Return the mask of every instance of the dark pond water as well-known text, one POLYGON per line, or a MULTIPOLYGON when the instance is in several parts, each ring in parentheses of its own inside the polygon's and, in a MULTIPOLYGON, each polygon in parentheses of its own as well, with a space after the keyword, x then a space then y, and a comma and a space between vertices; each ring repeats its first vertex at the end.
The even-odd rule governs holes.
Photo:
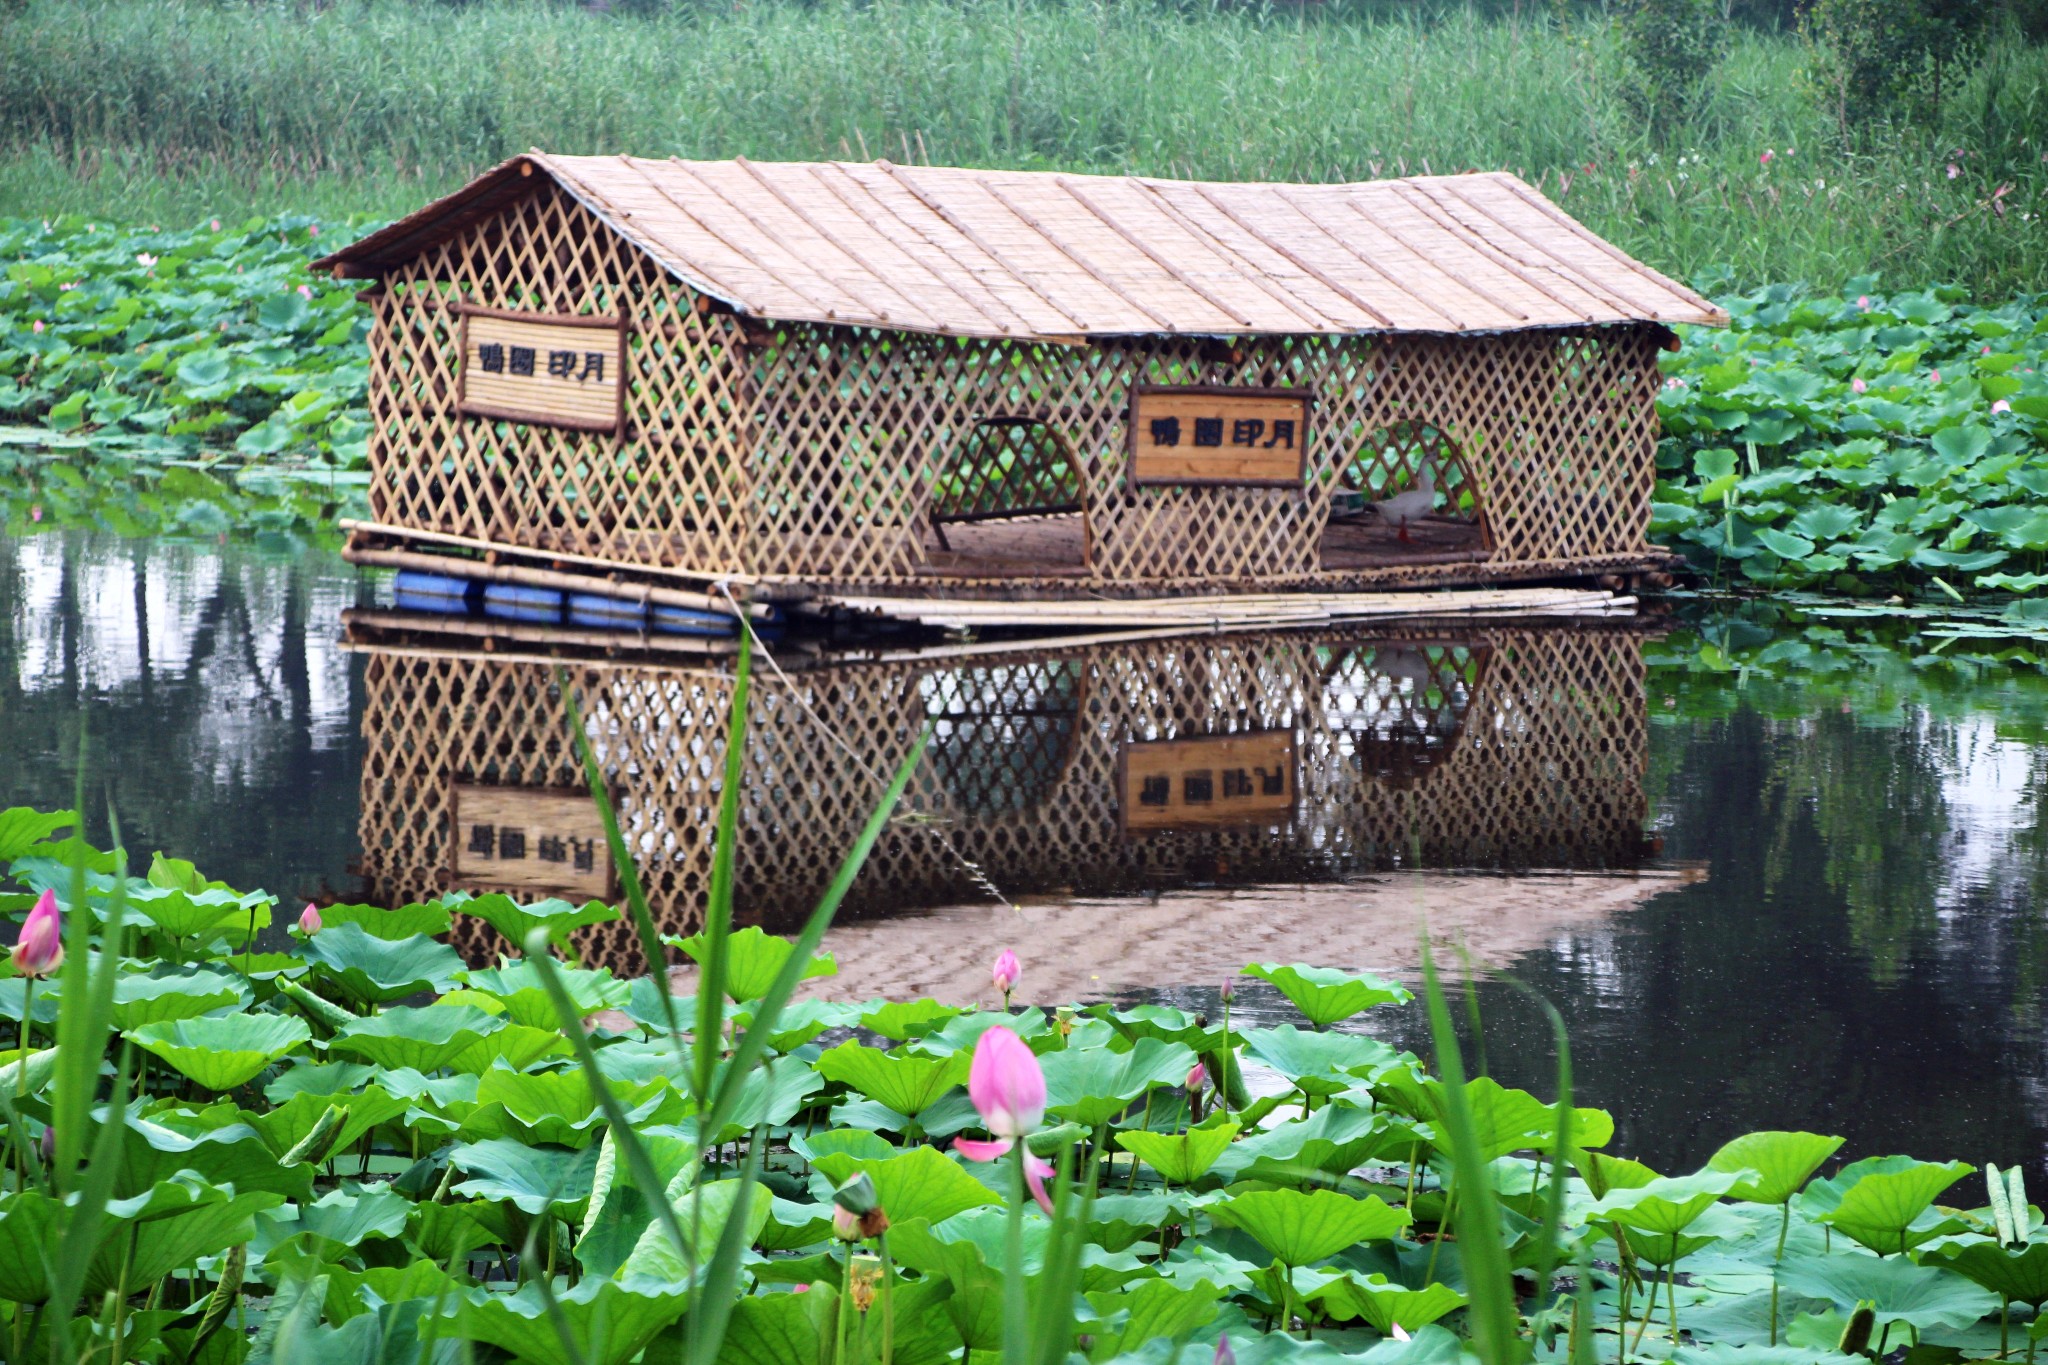
MULTIPOLYGON (((1046 652, 844 662, 789 654, 758 690, 748 742, 742 910, 773 923, 804 903, 859 826, 876 785, 920 728, 935 736, 910 818, 893 826, 834 937, 846 993, 971 992, 995 948, 1014 942, 1038 998, 1087 993, 1218 1008, 1214 986, 1228 965, 1263 957, 1412 974, 1418 925, 1552 1000, 1570 1026, 1580 1099, 1615 1111, 1618 1150, 1687 1170, 1732 1134, 1792 1126, 1846 1134, 1851 1154, 1897 1151, 2040 1167, 2048 1132, 2048 937, 2041 914, 2048 883, 2048 690, 2029 644, 1820 615, 1778 620, 1751 610, 1685 614, 1661 630, 1494 627, 1144 642, 1046 652)), ((448 803, 479 787, 558 788, 573 778, 546 662, 343 642, 342 614, 381 590, 326 553, 126 541, 68 532, 0 540, 0 804, 71 805, 83 746, 89 825, 102 837, 111 802, 130 848, 194 856, 208 874, 284 896, 391 899, 436 893, 463 859, 448 803)), ((729 682, 716 660, 673 668, 591 666, 577 675, 660 905, 680 917, 701 893, 729 682)), ((1511 986, 1481 985, 1484 1062, 1502 1080, 1549 1092, 1555 1065, 1547 1025, 1511 986)), ((1425 1044, 1415 1012, 1388 1011, 1371 1027, 1410 1047, 1425 1044)), ((1287 1019, 1284 1001, 1247 989, 1238 1008, 1262 1023, 1287 1019)))

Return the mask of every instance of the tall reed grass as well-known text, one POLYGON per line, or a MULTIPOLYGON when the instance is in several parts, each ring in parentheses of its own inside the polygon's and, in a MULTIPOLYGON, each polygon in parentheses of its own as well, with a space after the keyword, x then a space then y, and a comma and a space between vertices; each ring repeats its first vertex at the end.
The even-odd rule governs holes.
POLYGON ((0 213, 83 211, 142 221, 285 209, 389 217, 518 150, 792 158, 847 157, 1239 179, 1325 180, 1486 167, 1519 171, 1625 247, 1678 274, 1726 263, 1740 282, 1799 277, 1827 284, 1876 266, 1898 282, 1956 281, 1987 292, 2038 286, 2044 274, 2048 52, 2005 38, 1981 54, 1949 96, 1937 126, 1863 128, 1848 147, 1809 90, 1797 39, 1745 30, 1710 79, 1698 112, 1682 125, 1650 130, 1633 121, 1613 85, 1611 35, 1598 21, 1493 20, 1465 10, 1390 19, 1385 12, 1064 0, 777 0, 640 17, 490 0, 462 7, 380 0, 343 0, 324 10, 180 0, 31 0, 0 26, 0 213))

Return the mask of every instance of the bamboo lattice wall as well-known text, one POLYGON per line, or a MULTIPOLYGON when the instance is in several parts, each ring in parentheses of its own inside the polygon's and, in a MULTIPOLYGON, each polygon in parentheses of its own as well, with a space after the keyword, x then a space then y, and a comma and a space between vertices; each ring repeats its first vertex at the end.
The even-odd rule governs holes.
POLYGON ((387 526, 700 575, 836 587, 1142 592, 1186 585, 1344 588, 1532 578, 1634 567, 1656 558, 1644 540, 1654 473, 1657 325, 1556 328, 1485 335, 1261 336, 1227 344, 1185 336, 1098 339, 1089 345, 953 337, 812 324, 745 324, 677 281, 549 180, 537 177, 534 190, 390 270, 372 294, 372 519, 387 526), (546 313, 624 316, 629 331, 624 432, 604 435, 462 417, 457 412, 457 302, 546 313), (1124 422, 1131 387, 1140 383, 1312 388, 1317 394, 1304 488, 1127 488, 1124 422), (1425 428, 1457 464, 1447 475, 1483 515, 1488 548, 1365 567, 1325 568, 1320 555, 1335 489, 1362 486, 1377 496, 1409 486, 1426 443, 1404 435, 1425 428), (1078 501, 1086 523, 1074 562, 933 577, 932 520, 1064 508, 1078 501))
MULTIPOLYGON (((1065 887, 1085 894, 1167 888, 1195 879, 1253 882, 1401 866, 1613 868, 1642 856, 1646 738, 1640 641, 1625 631, 1462 626, 1454 636, 1413 630, 1254 635, 1037 651, 963 661, 833 665, 794 674, 789 686, 759 673, 748 722, 737 885, 741 917, 779 926, 808 909, 918 732, 929 725, 934 739, 901 818, 886 831, 846 906, 854 914, 980 898, 969 861, 1011 895, 1065 887), (1125 833, 1118 767, 1125 743, 1278 732, 1293 736, 1300 786, 1293 814, 1253 826, 1125 833)), ((367 666, 361 838, 373 895, 395 904, 440 893, 449 859, 451 781, 552 788, 579 781, 548 666, 479 657, 371 651, 367 666)), ((633 666, 577 665, 576 682, 656 914, 672 932, 696 928, 708 885, 713 824, 732 690, 727 674, 633 666)), ((586 947, 625 966, 634 956, 624 934, 603 934, 586 947)), ((497 952, 483 929, 465 948, 497 952)))

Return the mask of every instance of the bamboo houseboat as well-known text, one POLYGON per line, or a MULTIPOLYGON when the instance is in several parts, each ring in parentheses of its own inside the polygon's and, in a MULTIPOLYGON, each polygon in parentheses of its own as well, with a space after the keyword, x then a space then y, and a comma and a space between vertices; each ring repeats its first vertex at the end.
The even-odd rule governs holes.
POLYGON ((1714 305, 1601 240, 1512 174, 1488 173, 1328 185, 1236 184, 875 164, 700 162, 530 153, 318 263, 340 276, 371 280, 371 520, 350 525, 355 559, 476 578, 578 575, 703 594, 701 604, 855 601, 881 611, 900 601, 1353 592, 1640 575, 1673 562, 1645 541, 1654 474, 1656 358, 1679 324, 1725 324, 1714 305))

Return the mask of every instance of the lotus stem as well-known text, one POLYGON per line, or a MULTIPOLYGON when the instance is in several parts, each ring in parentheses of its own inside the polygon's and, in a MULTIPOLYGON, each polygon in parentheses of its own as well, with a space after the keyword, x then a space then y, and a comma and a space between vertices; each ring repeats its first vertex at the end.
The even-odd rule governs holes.
POLYGON ((2005 1359, 2009 1351, 2009 1317, 2011 1298, 2007 1295, 2001 1293, 2000 1326, 2000 1340, 1999 1359, 2005 1359))
MULTIPOLYGON (((1137 1171, 1140 1163, 1135 1150, 1130 1157, 1130 1165, 1127 1178, 1126 1193, 1130 1193, 1134 1190, 1137 1171)), ((1141 1131, 1149 1131, 1149 1124, 1152 1100, 1152 1089, 1147 1087, 1144 1107, 1141 1119, 1141 1131)))
POLYGON ((1666 1295, 1669 1312, 1669 1324, 1672 1346, 1676 1349, 1679 1337, 1679 1326, 1678 1311, 1675 1295, 1675 1272, 1676 1256, 1667 1267, 1666 1276, 1666 1295))
POLYGON ((835 1310, 835 1330, 834 1365, 844 1365, 846 1351, 847 1321, 852 1299, 853 1254, 852 1243, 843 1246, 842 1278, 835 1310))
POLYGON ((1781 1225, 1774 1254, 1770 1309, 1770 1321, 1769 1344, 1775 1347, 1778 1326, 1779 1288, 1777 1275, 1789 1229, 1789 1197, 1781 1206, 1781 1225))
POLYGON ((882 1268, 881 1291, 883 1318, 880 1365, 893 1365, 893 1265, 887 1246, 886 1231, 875 1237, 876 1245, 882 1268))
POLYGON ((1234 1050, 1231 1046, 1230 1018, 1232 1001, 1226 997, 1223 1001, 1223 1031, 1220 1052, 1221 1083, 1218 1088, 1219 1099, 1226 1122, 1232 1119, 1230 1101, 1231 1073, 1234 1062, 1234 1050))

